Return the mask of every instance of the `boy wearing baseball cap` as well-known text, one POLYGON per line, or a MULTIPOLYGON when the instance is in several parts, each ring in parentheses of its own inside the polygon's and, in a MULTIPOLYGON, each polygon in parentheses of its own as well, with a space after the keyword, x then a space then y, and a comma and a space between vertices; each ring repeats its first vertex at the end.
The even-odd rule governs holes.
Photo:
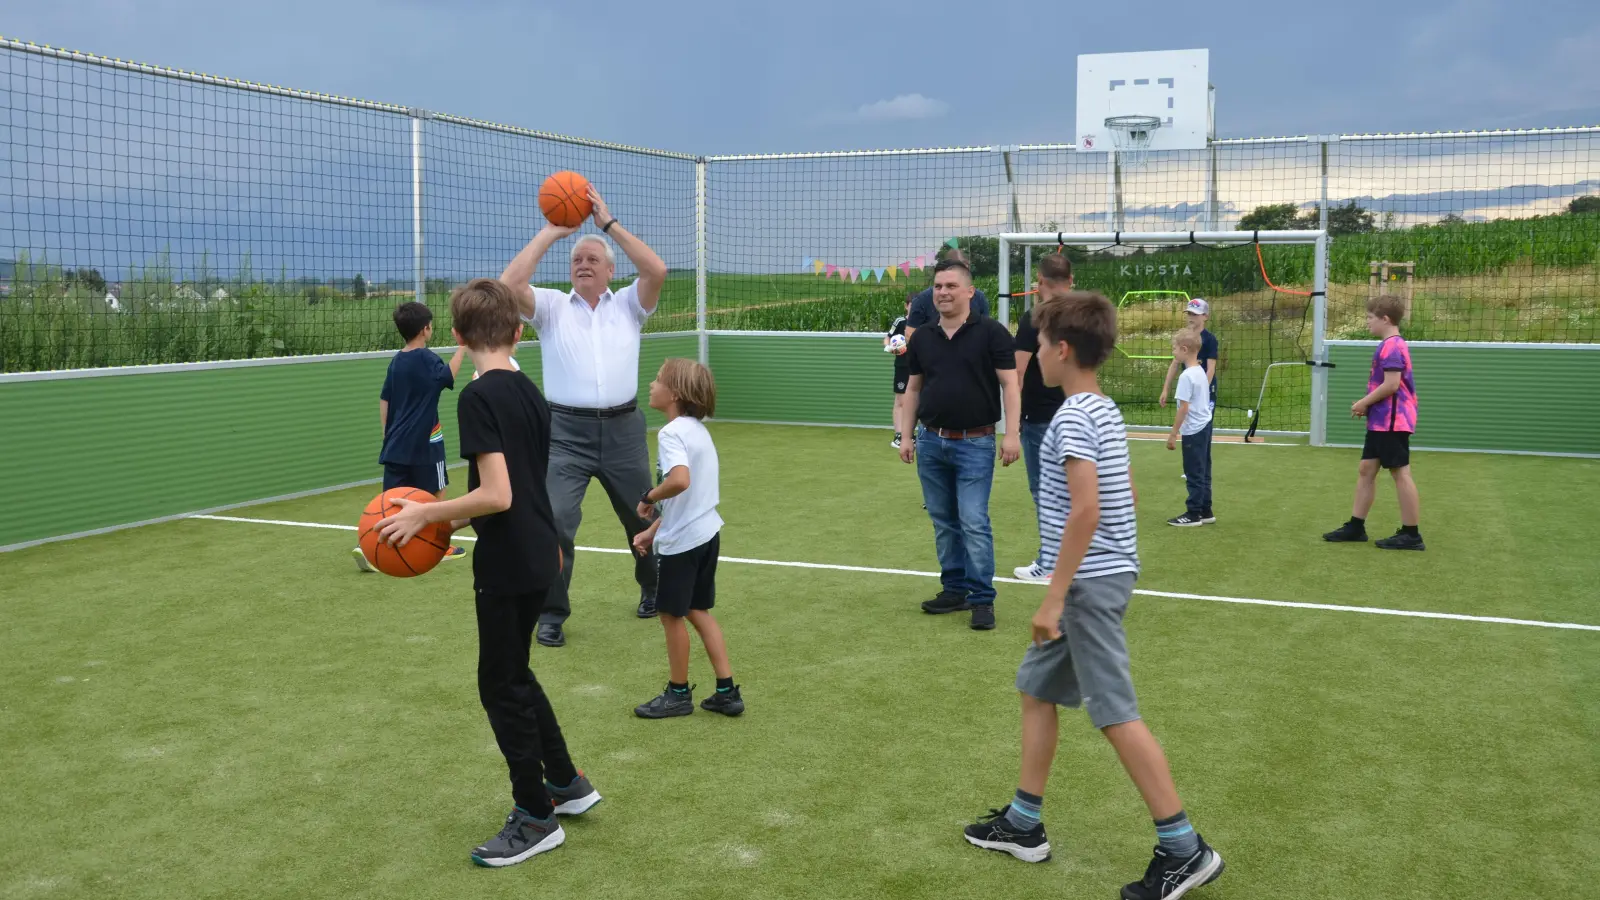
MULTIPOLYGON (((1198 356, 1198 364, 1203 368, 1210 387, 1211 404, 1215 407, 1217 396, 1218 339, 1206 328, 1209 320, 1209 304, 1204 298, 1196 297, 1189 300, 1186 308, 1187 328, 1200 333, 1201 347, 1198 356)), ((1182 367, 1175 358, 1169 366, 1159 397, 1160 407, 1166 406, 1172 384, 1182 367)))

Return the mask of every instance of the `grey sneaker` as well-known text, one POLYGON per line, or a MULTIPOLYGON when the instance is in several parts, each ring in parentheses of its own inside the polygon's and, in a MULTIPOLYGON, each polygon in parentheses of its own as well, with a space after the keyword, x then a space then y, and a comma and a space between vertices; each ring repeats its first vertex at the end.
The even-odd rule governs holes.
POLYGON ((471 862, 484 867, 501 867, 513 865, 559 846, 564 842, 565 834, 554 815, 547 819, 538 819, 519 808, 514 807, 499 834, 472 850, 471 862))
POLYGON ((576 779, 567 787, 558 787, 546 781, 545 787, 554 805, 554 811, 556 815, 572 816, 581 815, 596 805, 603 799, 583 772, 579 771, 576 779))
POLYGON ((692 697, 693 687, 687 692, 678 693, 669 686, 662 693, 646 703, 635 708, 636 716, 649 719, 660 719, 691 715, 695 709, 692 697))
POLYGON ((719 713, 727 716, 734 717, 743 713, 745 709, 739 686, 736 685, 727 692, 715 691, 701 702, 701 708, 707 711, 719 713))
POLYGON ((367 559, 363 551, 358 547, 353 550, 352 553, 359 571, 365 573, 371 573, 377 571, 367 559))

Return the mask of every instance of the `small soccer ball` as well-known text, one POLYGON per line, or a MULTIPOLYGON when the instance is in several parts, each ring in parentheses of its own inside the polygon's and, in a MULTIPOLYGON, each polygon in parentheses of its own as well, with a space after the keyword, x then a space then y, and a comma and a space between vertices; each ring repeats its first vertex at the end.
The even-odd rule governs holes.
POLYGON ((885 348, 886 352, 897 354, 903 352, 907 344, 906 338, 902 335, 894 335, 889 340, 885 348))

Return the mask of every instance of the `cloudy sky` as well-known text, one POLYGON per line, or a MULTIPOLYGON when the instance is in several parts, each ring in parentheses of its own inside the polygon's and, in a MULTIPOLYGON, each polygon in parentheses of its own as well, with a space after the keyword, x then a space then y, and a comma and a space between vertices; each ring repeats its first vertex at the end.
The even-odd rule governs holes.
MULTIPOLYGON (((1348 0, 1338 9, 1280 2, 1085 4, 1042 3, 1004 18, 973 13, 979 4, 816 2, 779 12, 751 2, 552 4, 472 1, 300 0, 248 5, 224 0, 13 0, 0 18, 3 36, 125 59, 444 112, 551 132, 699 154, 1072 142, 1078 53, 1209 48, 1219 137, 1600 124, 1600 4, 1550 0, 1519 3, 1348 0)), ((412 271, 410 122, 406 117, 220 89, 7 51, 0 63, 0 252, 126 274, 163 257, 182 273, 243 265, 294 276, 407 279, 412 271)), ((997 152, 715 162, 708 170, 708 239, 712 272, 808 272, 816 259, 876 275, 955 236, 1007 231, 1013 201, 1025 229, 1098 231, 1110 223, 1105 155, 1053 150, 1018 155, 1011 177, 997 152)), ((573 167, 601 183, 614 208, 678 270, 695 265, 694 163, 489 132, 436 121, 426 124, 424 193, 427 272, 450 279, 495 272, 541 224, 534 196, 545 173, 573 167)), ((1556 212, 1575 195, 1600 193, 1600 133, 1552 137, 1346 142, 1330 149, 1330 197, 1355 200, 1404 227, 1458 214, 1470 220, 1556 212)), ((1218 150, 1217 224, 1226 229, 1260 203, 1313 203, 1321 193, 1318 148, 1304 143, 1233 145, 1218 150)), ((1124 230, 1205 229, 1208 163, 1200 151, 1171 155, 1123 178, 1124 230)), ((552 254, 541 278, 563 278, 562 261, 552 254)))
POLYGON ((1220 137, 1311 133, 1600 124, 1600 5, 1590 0, 1411 0, 1405 3, 1350 0, 1337 5, 1233 0, 1223 5, 1155 0, 1136 3, 1033 3, 1004 14, 979 12, 987 5, 940 0, 766 4, 729 0, 583 3, 530 0, 287 0, 249 4, 220 0, 58 0, 47 3, 6 3, 4 36, 151 63, 442 111, 560 133, 697 153, 722 153, 1072 141, 1076 55, 1083 53, 1209 47, 1220 137))

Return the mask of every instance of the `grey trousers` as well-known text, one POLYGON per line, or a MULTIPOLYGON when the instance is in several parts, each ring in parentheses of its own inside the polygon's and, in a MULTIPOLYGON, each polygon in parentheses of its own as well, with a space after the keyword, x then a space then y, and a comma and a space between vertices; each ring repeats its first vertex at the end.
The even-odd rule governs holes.
MULTIPOLYGON (((551 454, 546 478, 564 561, 562 578, 553 586, 539 619, 541 623, 562 623, 571 615, 570 588, 575 560, 575 540, 582 518, 582 503, 591 478, 599 479, 626 534, 625 545, 631 550, 631 539, 648 525, 636 515, 639 497, 652 486, 644 416, 642 410, 608 419, 589 418, 551 410, 551 454)), ((656 583, 655 557, 635 558, 635 578, 643 590, 653 595, 656 583)))

